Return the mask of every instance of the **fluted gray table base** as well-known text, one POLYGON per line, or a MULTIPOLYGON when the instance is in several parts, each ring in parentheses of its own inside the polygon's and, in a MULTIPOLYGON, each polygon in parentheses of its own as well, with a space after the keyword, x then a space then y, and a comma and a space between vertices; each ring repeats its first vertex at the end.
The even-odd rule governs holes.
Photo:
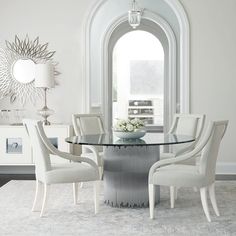
MULTIPOLYGON (((123 147, 109 146, 104 148, 104 193, 105 203, 110 205, 114 207, 148 207, 149 202, 148 199, 148 174, 149 170, 153 163, 159 160, 160 153, 159 146, 133 146, 123 147)), ((156 203, 158 203, 160 194, 159 188, 157 186, 156 191, 156 203)))

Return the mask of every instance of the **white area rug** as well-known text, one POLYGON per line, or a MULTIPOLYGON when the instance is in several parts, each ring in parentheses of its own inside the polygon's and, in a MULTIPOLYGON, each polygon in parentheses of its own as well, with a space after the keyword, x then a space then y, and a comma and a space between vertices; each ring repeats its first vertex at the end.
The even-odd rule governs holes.
POLYGON ((80 191, 80 201, 78 205, 73 205, 72 185, 67 184, 51 186, 47 209, 43 218, 39 218, 39 212, 31 212, 32 203, 34 194, 35 185, 34 181, 12 181, 0 188, 0 236, 6 236, 10 235, 19 236, 32 236, 36 235, 49 236, 69 235, 88 236, 131 236, 176 235, 200 235, 205 236, 212 235, 217 236, 232 235, 236 235, 236 181, 216 182, 216 195, 221 216, 216 218, 211 207, 210 208, 212 219, 211 223, 207 222, 201 206, 199 193, 192 192, 192 189, 180 189, 175 209, 170 209, 168 188, 161 187, 161 203, 156 207, 155 211, 156 219, 150 221, 148 209, 135 209, 113 208, 103 204, 103 197, 101 193, 100 212, 94 216, 93 192, 90 184, 86 184, 80 191))

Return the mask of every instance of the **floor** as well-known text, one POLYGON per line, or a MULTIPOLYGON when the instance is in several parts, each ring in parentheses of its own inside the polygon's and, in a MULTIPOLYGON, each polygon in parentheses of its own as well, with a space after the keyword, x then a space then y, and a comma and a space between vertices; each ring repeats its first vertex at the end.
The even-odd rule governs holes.
POLYGON ((93 191, 91 183, 85 183, 82 189, 79 189, 79 201, 77 205, 73 205, 72 188, 72 184, 65 184, 53 185, 50 187, 49 196, 44 216, 40 219, 39 212, 31 212, 32 202, 34 197, 35 185, 35 181, 29 180, 14 180, 9 182, 0 188, 0 235, 5 236, 79 236, 151 236, 155 235, 162 236, 235 236, 236 228, 236 181, 216 181, 216 196, 221 217, 215 216, 211 205, 209 205, 212 222, 208 223, 204 214, 201 204, 199 192, 194 192, 192 188, 181 188, 178 193, 178 197, 174 209, 170 209, 169 188, 165 187, 161 187, 161 198, 160 202, 155 208, 155 220, 149 219, 149 212, 148 208, 116 208, 108 206, 104 204, 103 189, 102 183, 99 203, 100 209, 97 215, 94 214, 93 191))

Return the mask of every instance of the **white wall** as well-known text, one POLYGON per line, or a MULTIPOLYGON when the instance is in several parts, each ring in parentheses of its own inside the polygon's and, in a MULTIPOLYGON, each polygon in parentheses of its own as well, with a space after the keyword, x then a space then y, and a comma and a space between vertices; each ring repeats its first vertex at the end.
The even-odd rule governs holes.
MULTIPOLYGON (((229 127, 223 142, 219 159, 221 162, 236 163, 235 143, 236 125, 236 32, 235 21, 236 23, 236 0, 180 0, 186 10, 189 18, 191 31, 191 111, 195 113, 205 113, 209 119, 230 119, 229 127)), ((49 42, 49 48, 56 51, 54 59, 59 62, 59 69, 62 74, 59 77, 60 86, 56 87, 49 96, 49 107, 54 109, 56 113, 51 120, 62 122, 70 122, 72 112, 82 112, 82 93, 81 89, 82 61, 82 25, 89 8, 96 0, 85 1, 79 0, 39 0, 0 0, 0 46, 3 46, 5 40, 13 40, 15 33, 22 37, 28 34, 30 38, 40 37, 40 43, 49 42)), ((5 108, 8 104, 5 99, 0 102, 0 109, 5 108)), ((34 113, 36 109, 32 106, 27 107, 34 113)), ((39 102, 36 107, 42 107, 39 102)))
POLYGON ((236 151, 235 147, 236 127, 236 43, 236 29, 235 25, 236 19, 236 0, 181 0, 182 3, 189 17, 191 33, 191 111, 195 113, 205 113, 208 119, 229 119, 229 126, 223 141, 219 159, 220 162, 234 162, 234 169, 236 174, 236 151))
MULTIPOLYGON (((28 34, 31 40, 39 36, 40 43, 44 43, 49 42, 49 50, 56 51, 54 60, 59 62, 58 69, 61 73, 57 80, 61 84, 51 91, 48 96, 48 106, 56 112, 49 120, 56 122, 71 122, 71 113, 82 112, 82 97, 81 84, 80 80, 82 75, 82 24, 89 9, 95 0, 86 1, 82 0, 19 0, 0 0, 0 47, 5 46, 5 40, 13 41, 15 34, 19 35, 22 40, 28 34)), ((10 109, 15 108, 20 108, 19 104, 9 105, 8 99, 5 99, 0 102, 0 109, 6 108, 10 109)), ((30 116, 34 116, 36 112, 36 108, 29 103, 25 108, 31 113, 30 116)), ((36 103, 37 108, 42 108, 42 100, 36 103)))

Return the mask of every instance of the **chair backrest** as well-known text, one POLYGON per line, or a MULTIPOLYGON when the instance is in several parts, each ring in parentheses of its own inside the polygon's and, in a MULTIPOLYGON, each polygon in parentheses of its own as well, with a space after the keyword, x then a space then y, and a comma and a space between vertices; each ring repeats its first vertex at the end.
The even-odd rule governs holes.
POLYGON ((41 124, 42 127, 42 122, 37 120, 25 119, 23 119, 23 123, 25 127, 28 134, 33 152, 33 156, 35 164, 36 171, 36 175, 37 179, 39 179, 43 180, 45 177, 45 172, 51 170, 50 153, 48 149, 45 145, 40 135, 38 128, 41 124))
POLYGON ((77 135, 82 135, 97 134, 101 134, 105 133, 101 116, 100 114, 73 114, 72 117, 72 121, 76 136, 77 135))
POLYGON ((168 133, 174 134, 185 135, 191 136, 195 138, 195 141, 193 146, 193 144, 175 145, 173 148, 173 152, 177 152, 183 149, 183 151, 186 147, 190 147, 193 148, 196 143, 198 142, 202 134, 205 121, 205 115, 203 114, 175 114, 174 117, 172 125, 168 133))
POLYGON ((199 146, 202 145, 204 146, 201 153, 200 162, 199 168, 200 172, 206 176, 208 181, 214 181, 215 177, 215 171, 217 158, 220 145, 222 139, 226 131, 228 123, 228 121, 211 121, 209 125, 204 137, 199 143, 199 146))

